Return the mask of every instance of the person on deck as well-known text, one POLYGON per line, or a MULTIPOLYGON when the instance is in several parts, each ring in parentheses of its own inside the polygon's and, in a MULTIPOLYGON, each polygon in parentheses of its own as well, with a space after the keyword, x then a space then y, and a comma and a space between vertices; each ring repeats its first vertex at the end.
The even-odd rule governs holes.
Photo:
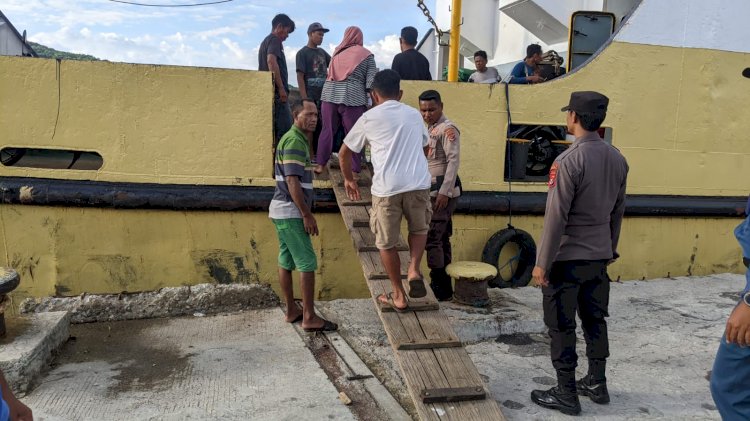
POLYGON ((510 76, 509 83, 514 84, 526 84, 539 83, 544 81, 544 79, 538 75, 538 66, 542 59, 542 47, 537 44, 529 44, 527 48, 526 58, 521 62, 515 65, 511 72, 510 76))
POLYGON ((408 26, 403 28, 401 32, 400 43, 401 52, 395 56, 392 62, 391 69, 397 72, 402 80, 433 80, 429 68, 429 61, 419 52, 415 48, 417 44, 418 32, 416 28, 408 26))
POLYGON ((275 170, 276 188, 269 206, 269 216, 272 220, 277 232, 280 248, 278 259, 279 282, 286 305, 286 321, 290 323, 302 322, 303 329, 308 332, 329 331, 337 330, 337 325, 316 315, 314 309, 315 272, 317 268, 317 259, 309 236, 318 235, 317 222, 311 211, 313 203, 313 178, 309 147, 309 141, 317 123, 317 108, 314 102, 308 99, 294 106, 292 113, 294 120, 293 126, 281 139, 277 147, 274 166, 275 170), (302 293, 302 309, 297 308, 294 299, 292 273, 296 268, 300 273, 300 285, 302 293))
POLYGON ((500 82, 501 79, 497 70, 493 67, 487 67, 487 61, 488 63, 487 55, 485 51, 480 50, 474 53, 474 62, 476 67, 476 71, 470 75, 468 81, 474 83, 485 83, 490 84, 500 82))
POLYGON ((400 234, 402 215, 406 218, 409 232, 408 240, 411 258, 407 274, 410 288, 409 298, 423 298, 427 293, 420 267, 429 228, 432 211, 429 194, 431 179, 424 148, 429 144, 429 137, 418 110, 399 102, 402 96, 399 74, 390 68, 377 73, 373 82, 371 95, 375 105, 359 119, 345 139, 339 155, 339 159, 348 197, 353 200, 359 200, 360 196, 357 183, 353 177, 350 159, 352 155, 363 150, 366 144, 370 145, 373 174, 371 190, 372 196, 372 209, 370 217, 370 226, 376 238, 376 244, 392 286, 392 293, 378 295, 377 300, 383 305, 391 306, 397 312, 409 311, 409 304, 401 279, 401 263, 396 247, 400 234))
MULTIPOLYGON (((363 33, 357 26, 351 26, 346 29, 342 42, 336 48, 333 55, 321 96, 322 121, 323 125, 319 141, 316 162, 315 173, 322 173, 333 151, 334 137, 342 124, 345 132, 349 132, 367 108, 368 95, 377 71, 373 54, 363 46, 363 33)), ((360 172, 362 156, 358 153, 352 157, 353 161, 352 165, 355 172, 360 172)))
POLYGON ((289 91, 287 66, 282 44, 295 29, 295 23, 285 14, 277 14, 272 21, 272 31, 262 42, 259 48, 258 59, 258 70, 263 71, 269 71, 273 72, 274 90, 273 120, 274 134, 274 145, 288 131, 292 124, 292 119, 288 103, 288 97, 289 91))
POLYGON ((429 140, 426 152, 431 179, 430 193, 432 206, 432 216, 426 244, 427 263, 430 270, 430 285, 437 299, 441 301, 450 300, 453 294, 451 277, 446 273, 446 266, 451 263, 452 253, 450 238, 452 234, 452 219, 461 191, 461 184, 458 174, 460 158, 460 132, 454 123, 447 119, 443 111, 443 104, 439 91, 428 90, 419 95, 419 105, 422 116, 428 127, 429 140))
POLYGON ((312 99, 318 108, 318 123, 312 137, 311 148, 311 153, 314 155, 317 148, 319 136, 322 129, 321 114, 321 99, 322 89, 327 76, 327 70, 331 60, 330 56, 324 49, 319 48, 323 41, 324 35, 329 29, 324 28, 322 24, 315 22, 308 26, 308 44, 299 50, 296 56, 296 68, 297 78, 301 99, 312 99))

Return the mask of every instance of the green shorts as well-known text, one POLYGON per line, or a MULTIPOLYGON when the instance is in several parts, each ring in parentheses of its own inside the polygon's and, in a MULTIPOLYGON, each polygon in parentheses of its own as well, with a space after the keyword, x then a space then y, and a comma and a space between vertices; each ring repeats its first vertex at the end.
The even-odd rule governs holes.
POLYGON ((278 262, 279 267, 290 271, 297 270, 301 272, 314 272, 317 268, 317 258, 311 242, 310 235, 305 231, 304 226, 303 219, 299 218, 291 218, 289 219, 272 219, 276 229, 279 241, 280 247, 278 262))

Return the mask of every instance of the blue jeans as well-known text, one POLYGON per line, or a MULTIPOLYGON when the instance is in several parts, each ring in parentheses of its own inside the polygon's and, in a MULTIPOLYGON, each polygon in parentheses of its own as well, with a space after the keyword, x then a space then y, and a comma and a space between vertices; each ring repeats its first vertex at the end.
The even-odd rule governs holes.
MULTIPOLYGON (((722 336, 711 376, 710 387, 714 401, 724 421, 731 421, 750 420, 750 347, 741 347, 736 344, 727 344, 725 336, 722 336)), ((743 302, 738 305, 745 305, 743 302)))

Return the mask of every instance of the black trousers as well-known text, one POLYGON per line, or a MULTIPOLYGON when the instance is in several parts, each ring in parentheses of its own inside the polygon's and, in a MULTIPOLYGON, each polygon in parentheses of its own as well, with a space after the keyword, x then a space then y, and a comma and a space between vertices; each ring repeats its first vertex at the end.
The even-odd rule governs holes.
POLYGON ((606 260, 576 260, 554 262, 549 274, 549 286, 542 288, 543 298, 544 322, 548 328, 551 341, 551 358, 553 366, 556 370, 574 370, 577 365, 576 340, 576 311, 580 317, 586 343, 586 356, 590 359, 606 359, 609 355, 607 328, 605 317, 609 317, 608 308, 610 286, 606 260))

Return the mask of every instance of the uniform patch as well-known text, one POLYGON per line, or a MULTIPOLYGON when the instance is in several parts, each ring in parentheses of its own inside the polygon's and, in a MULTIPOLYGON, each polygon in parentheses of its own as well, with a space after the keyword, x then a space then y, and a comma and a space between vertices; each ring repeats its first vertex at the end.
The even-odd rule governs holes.
POLYGON ((548 188, 553 188, 556 186, 556 182, 558 167, 558 162, 554 162, 550 169, 549 174, 548 188))

